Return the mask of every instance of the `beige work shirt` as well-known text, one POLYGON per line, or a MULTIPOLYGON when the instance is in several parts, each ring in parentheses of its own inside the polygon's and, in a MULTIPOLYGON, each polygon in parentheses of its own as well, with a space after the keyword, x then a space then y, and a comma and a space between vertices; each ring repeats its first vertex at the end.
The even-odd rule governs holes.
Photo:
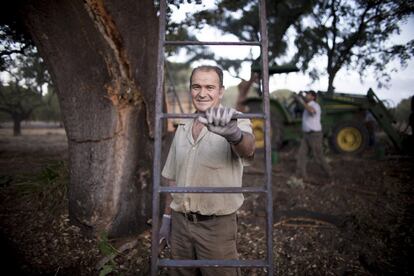
MULTIPOLYGON (((182 187, 241 187, 242 183, 243 166, 248 164, 231 149, 231 145, 222 136, 212 133, 205 126, 195 142, 193 138, 192 133, 193 119, 185 120, 177 129, 164 167, 162 172, 162 176, 168 179, 176 181, 177 186, 182 187)), ((233 213, 241 207, 244 199, 243 194, 216 194, 176 193, 171 195, 173 199, 170 207, 177 212, 196 212, 206 215, 225 215, 233 213)), ((247 119, 238 119, 238 126, 243 132, 252 133, 251 122, 247 119)))

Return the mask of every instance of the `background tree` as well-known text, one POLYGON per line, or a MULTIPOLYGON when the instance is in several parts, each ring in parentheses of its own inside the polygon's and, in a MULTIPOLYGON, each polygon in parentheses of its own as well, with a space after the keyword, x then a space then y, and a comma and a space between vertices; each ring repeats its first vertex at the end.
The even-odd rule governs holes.
POLYGON ((0 111, 7 113, 12 118, 14 126, 13 131, 14 135, 17 136, 21 134, 21 122, 29 118, 35 109, 43 105, 42 96, 43 89, 42 87, 50 81, 50 79, 43 61, 34 50, 26 55, 18 55, 8 62, 3 64, 3 72, 7 73, 6 77, 8 80, 5 85, 0 85, 0 111))
POLYGON ((338 0, 326 0, 317 2, 312 14, 297 24, 297 32, 296 45, 298 49, 296 59, 304 71, 310 69, 310 76, 315 79, 326 73, 328 77, 328 91, 334 91, 333 81, 340 69, 345 68, 358 71, 362 80, 372 68, 380 87, 386 84, 390 79, 388 67, 393 60, 399 60, 401 67, 406 66, 406 61, 414 55, 414 39, 404 45, 396 44, 391 41, 392 36, 400 32, 399 24, 408 18, 414 11, 414 1, 388 0, 384 1, 374 0, 354 0, 350 1, 338 0), (326 67, 321 70, 317 68, 309 68, 309 61, 320 57, 326 57, 326 67))
POLYGON ((12 3, 0 12, 0 24, 3 29, 2 40, 11 41, 1 55, 4 64, 8 53, 18 50, 12 42, 19 41, 24 45, 29 45, 32 40, 46 63, 58 96, 69 145, 69 161, 70 181, 68 189, 69 211, 70 219, 88 233, 95 234, 105 230, 112 236, 120 236, 135 233, 145 228, 151 207, 151 178, 153 111, 156 82, 156 60, 158 36, 158 22, 154 2, 150 0, 101 1, 97 0, 50 0, 32 1, 20 0, 12 3))
POLYGON ((13 135, 17 136, 21 135, 21 121, 28 119, 34 110, 43 104, 41 95, 38 94, 31 90, 27 88, 23 87, 17 82, 11 81, 7 86, 0 85, 0 112, 4 112, 10 116, 13 122, 13 135))

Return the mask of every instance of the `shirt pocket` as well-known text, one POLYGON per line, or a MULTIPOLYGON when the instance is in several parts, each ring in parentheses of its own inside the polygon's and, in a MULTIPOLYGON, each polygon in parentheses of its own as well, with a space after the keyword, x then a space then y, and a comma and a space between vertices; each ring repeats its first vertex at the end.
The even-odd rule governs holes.
POLYGON ((200 164, 205 167, 212 169, 217 169, 225 167, 228 162, 229 156, 228 157, 229 149, 229 145, 226 140, 222 137, 217 135, 210 135, 210 139, 209 139, 200 145, 200 149, 198 153, 200 158, 200 164))

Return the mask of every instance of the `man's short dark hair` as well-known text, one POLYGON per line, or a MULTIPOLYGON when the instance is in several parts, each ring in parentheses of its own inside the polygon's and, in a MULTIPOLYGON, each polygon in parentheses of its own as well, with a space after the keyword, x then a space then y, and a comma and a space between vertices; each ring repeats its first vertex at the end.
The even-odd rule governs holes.
POLYGON ((190 79, 190 87, 191 89, 192 82, 192 78, 195 72, 198 71, 205 71, 203 72, 209 71, 213 71, 218 75, 219 79, 220 87, 223 87, 223 71, 220 67, 216 66, 206 65, 201 65, 201 66, 194 68, 191 74, 190 79))
POLYGON ((310 90, 305 92, 306 94, 310 94, 316 99, 317 98, 317 94, 314 90, 310 90))

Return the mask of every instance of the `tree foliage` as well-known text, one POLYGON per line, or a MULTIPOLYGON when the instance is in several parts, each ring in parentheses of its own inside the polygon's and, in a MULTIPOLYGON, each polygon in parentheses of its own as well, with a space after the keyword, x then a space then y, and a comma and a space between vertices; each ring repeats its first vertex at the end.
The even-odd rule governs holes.
MULTIPOLYGON (((400 25, 413 13, 414 1, 390 0, 383 1, 375 0, 321 0, 305 1, 297 0, 291 1, 283 0, 281 1, 267 1, 267 19, 269 39, 269 66, 280 65, 284 57, 284 62, 297 64, 304 72, 308 72, 312 79, 317 79, 323 75, 328 75, 328 90, 334 90, 333 82, 340 69, 355 70, 359 72, 361 80, 373 72, 378 82, 379 87, 386 86, 390 78, 390 72, 395 71, 398 64, 392 62, 397 60, 403 69, 414 53, 414 40, 401 44, 392 43, 392 36, 400 33, 400 25), (289 36, 286 32, 293 27, 296 32, 295 37, 296 55, 290 60, 285 61, 289 56, 289 36), (322 57, 327 59, 326 64, 323 69, 311 67, 311 61, 322 57)), ((203 10, 188 17, 182 25, 176 23, 174 27, 186 29, 187 34, 189 29, 202 29, 207 26, 212 26, 217 28, 225 34, 232 34, 244 41, 260 40, 258 10, 258 1, 252 0, 233 1, 229 0, 219 0, 216 8, 203 10)), ((191 60, 204 57, 214 58, 226 69, 233 68, 237 69, 241 62, 236 60, 231 61, 219 58, 206 51, 201 51, 191 56, 191 60)), ((177 6, 184 1, 172 1, 177 6)), ((173 31, 172 33, 185 33, 173 31)))
POLYGON ((318 2, 314 9, 312 14, 297 24, 297 32, 296 45, 298 49, 296 58, 304 71, 310 69, 310 75, 315 79, 326 72, 329 76, 328 91, 334 91, 333 82, 338 71, 344 68, 358 71, 362 80, 367 75, 368 69, 372 69, 378 82, 379 87, 386 85, 390 78, 388 67, 392 61, 399 60, 401 67, 406 66, 407 62, 414 54, 414 39, 405 44, 396 44, 391 41, 393 35, 400 33, 400 23, 407 19, 414 11, 414 1, 390 0, 383 1, 375 0, 354 0, 350 1, 338 0, 327 0, 318 2), (328 58, 324 71, 316 68, 309 68, 310 61, 321 56, 328 58))
POLYGON ((27 31, 27 29, 24 25, 23 21, 19 17, 19 11, 24 3, 24 0, 19 0, 8 3, 8 7, 0 10, 0 72, 8 67, 12 61, 13 54, 17 54, 26 55, 34 51, 35 47, 34 43, 27 31))
MULTIPOLYGON (((207 9, 197 12, 186 19, 180 27, 186 29, 202 29, 207 26, 214 27, 222 31, 223 34, 230 34, 234 35, 241 41, 256 41, 260 40, 259 9, 257 0, 243 0, 239 1, 225 0, 217 1, 217 6, 212 9, 207 9)), ((270 65, 278 65, 278 58, 286 54, 288 47, 288 38, 286 35, 287 30, 303 16, 311 12, 317 0, 283 0, 279 1, 267 1, 267 18, 269 42, 269 57, 270 65)), ((239 69, 241 62, 240 60, 231 60, 219 58, 211 53, 208 53, 207 57, 217 60, 225 68, 239 69)), ((192 55, 191 59, 202 58, 207 53, 204 51, 192 55)), ((174 1, 178 4, 181 1, 174 1)))

